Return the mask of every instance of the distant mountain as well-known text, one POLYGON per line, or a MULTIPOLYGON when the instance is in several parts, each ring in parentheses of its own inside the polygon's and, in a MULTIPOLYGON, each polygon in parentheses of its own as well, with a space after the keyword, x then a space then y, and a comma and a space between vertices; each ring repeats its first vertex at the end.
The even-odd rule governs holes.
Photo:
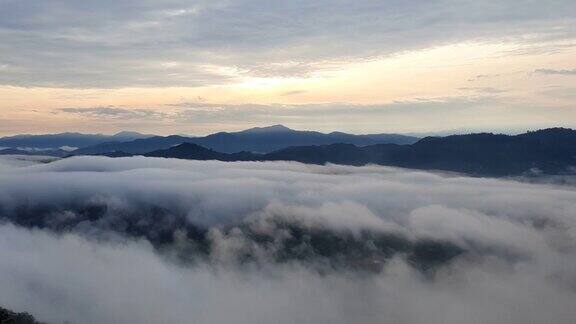
POLYGON ((191 141, 193 138, 174 135, 171 136, 154 136, 149 138, 139 139, 133 141, 123 142, 114 142, 104 143, 79 149, 70 153, 73 155, 107 155, 116 152, 122 152, 126 154, 142 154, 158 150, 169 148, 173 146, 191 141))
POLYGON ((291 147, 270 153, 263 156, 263 160, 274 161, 284 160, 291 161, 296 161, 311 164, 320 164, 331 163, 349 165, 364 165, 370 162, 371 158, 367 152, 361 147, 356 146, 352 144, 334 144, 318 146, 307 146, 291 147))
POLYGON ((262 155, 255 154, 250 152, 224 153, 217 152, 213 150, 205 148, 199 145, 191 143, 184 143, 165 150, 156 151, 146 154, 146 156, 153 157, 168 157, 182 159, 205 160, 235 161, 255 161, 260 159, 262 155))
POLYGON ((571 173, 576 165, 576 130, 560 128, 552 128, 513 136, 507 135, 498 135, 487 133, 464 135, 455 135, 444 137, 431 137, 425 138, 410 146, 401 147, 376 147, 371 149, 381 155, 376 158, 377 163, 411 168, 443 170, 461 172, 476 175, 488 175, 495 176, 516 175, 530 173, 560 174, 571 173))
POLYGON ((283 125, 278 124, 276 125, 269 126, 263 127, 256 127, 248 129, 238 132, 236 133, 247 134, 260 134, 281 133, 289 133, 295 131, 283 125))
POLYGON ((382 144, 360 147, 350 144, 332 144, 328 145, 291 147, 265 154, 242 153, 234 154, 221 153, 193 144, 182 144, 168 149, 145 154, 149 156, 200 160, 243 161, 275 161, 282 160, 316 164, 331 163, 349 165, 358 165, 375 164, 427 170, 440 170, 458 172, 479 176, 508 176, 526 174, 567 174, 576 172, 576 130, 561 128, 554 128, 513 136, 491 134, 487 133, 441 137, 427 137, 411 145, 382 144))
POLYGON ((0 155, 19 155, 40 156, 44 156, 63 157, 68 156, 70 152, 63 150, 59 149, 51 150, 50 149, 44 150, 25 150, 10 148, 0 150, 0 155))
POLYGON ((291 146, 322 145, 341 143, 353 144, 361 146, 382 143, 409 144, 416 142, 418 138, 408 136, 393 134, 354 135, 338 132, 327 134, 318 132, 293 130, 281 125, 253 128, 238 132, 221 132, 202 137, 185 137, 181 136, 155 137, 123 143, 107 143, 81 149, 72 153, 76 155, 83 155, 102 154, 117 151, 132 154, 144 154, 156 150, 166 149, 182 143, 193 143, 223 153, 232 153, 246 151, 257 153, 267 153, 291 146))
POLYGON ((114 135, 93 134, 67 133, 40 135, 20 135, 0 138, 0 147, 11 148, 25 148, 48 149, 57 149, 63 147, 70 147, 77 148, 96 145, 107 142, 122 142, 131 141, 138 139, 150 137, 152 135, 146 135, 134 132, 121 132, 114 135))
POLYGON ((230 153, 242 151, 248 151, 256 153, 267 153, 292 146, 321 145, 326 145, 340 143, 352 144, 361 146, 382 143, 409 144, 416 142, 418 138, 400 135, 390 134, 368 135, 357 135, 335 132, 327 134, 313 131, 296 131, 281 125, 275 125, 268 127, 254 128, 239 132, 233 133, 217 133, 201 138, 196 138, 190 142, 225 153, 230 153))

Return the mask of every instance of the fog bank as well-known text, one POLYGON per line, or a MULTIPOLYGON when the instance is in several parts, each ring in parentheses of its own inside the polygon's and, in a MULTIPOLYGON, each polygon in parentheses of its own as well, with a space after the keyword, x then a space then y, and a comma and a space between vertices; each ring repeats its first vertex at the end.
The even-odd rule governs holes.
POLYGON ((210 161, 188 161, 134 157, 129 158, 79 157, 44 163, 1 157, 0 168, 0 306, 31 313, 40 320, 56 323, 224 323, 524 323, 528 322, 569 323, 576 321, 572 306, 576 296, 576 215, 576 191, 571 187, 453 176, 383 167, 312 166, 295 163, 230 163, 210 161))

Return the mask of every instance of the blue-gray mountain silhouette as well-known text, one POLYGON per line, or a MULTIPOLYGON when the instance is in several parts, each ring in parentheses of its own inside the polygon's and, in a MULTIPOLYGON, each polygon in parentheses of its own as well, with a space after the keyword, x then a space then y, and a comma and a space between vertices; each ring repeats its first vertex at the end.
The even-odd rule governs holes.
POLYGON ((561 128, 552 128, 513 136, 486 133, 440 137, 428 137, 410 145, 386 144, 370 145, 362 147, 350 144, 334 144, 290 147, 265 154, 257 154, 246 152, 231 154, 219 152, 191 143, 182 144, 168 149, 151 152, 146 156, 202 160, 241 161, 277 161, 282 160, 316 164, 331 163, 349 165, 359 165, 374 164, 418 169, 451 171, 480 176, 505 176, 540 173, 549 174, 573 174, 576 170, 576 130, 561 128))
POLYGON ((63 157, 69 156, 69 152, 64 150, 58 149, 36 150, 26 150, 10 148, 0 150, 0 155, 17 155, 40 156, 63 157))
POLYGON ((92 134, 70 133, 51 134, 41 135, 19 135, 0 138, 0 147, 11 148, 25 148, 48 149, 57 149, 64 146, 78 148, 90 146, 108 142, 124 142, 149 137, 152 135, 146 135, 133 132, 121 132, 114 135, 92 134))
POLYGON ((122 152, 132 154, 144 154, 156 150, 166 149, 182 143, 193 143, 224 153, 233 153, 243 151, 249 151, 255 153, 268 153, 291 146, 320 145, 326 145, 338 143, 346 143, 364 146, 382 143, 409 144, 416 142, 418 138, 409 136, 394 134, 355 135, 337 132, 327 134, 313 131, 297 131, 281 125, 273 125, 275 126, 254 128, 238 132, 220 132, 203 137, 159 136, 122 143, 106 143, 80 149, 72 153, 76 155, 83 155, 104 154, 114 152, 122 152))

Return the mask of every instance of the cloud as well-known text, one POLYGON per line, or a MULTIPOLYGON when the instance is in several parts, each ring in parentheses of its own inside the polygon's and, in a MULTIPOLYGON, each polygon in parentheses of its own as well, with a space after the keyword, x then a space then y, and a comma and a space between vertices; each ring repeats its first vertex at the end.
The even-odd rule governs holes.
POLYGON ((291 96, 303 94, 307 92, 306 90, 294 90, 290 91, 287 91, 282 93, 282 96, 291 96))
POLYGON ((178 323, 200 322, 275 323, 461 323, 473 318, 478 322, 521 323, 530 322, 571 323, 575 320, 572 303, 576 295, 575 221, 572 212, 576 206, 576 193, 569 187, 445 175, 383 167, 314 166, 285 162, 263 163, 244 162, 188 161, 138 157, 114 159, 99 157, 77 157, 44 164, 5 157, 0 159, 0 218, 13 224, 0 224, 0 304, 18 311, 29 311, 40 319, 53 322, 178 323))
POLYGON ((467 80, 469 82, 475 82, 482 81, 488 79, 498 78, 502 76, 501 74, 478 74, 467 80))
POLYGON ((538 69, 534 71, 536 72, 535 73, 547 75, 560 75, 569 76, 576 75, 576 69, 569 70, 565 70, 545 69, 538 69))
POLYGON ((554 86, 544 87, 539 93, 540 94, 547 97, 557 99, 575 100, 576 98, 576 88, 572 87, 554 86))
POLYGON ((379 104, 324 103, 318 104, 234 104, 200 103, 195 102, 174 104, 169 106, 182 108, 175 114, 175 119, 201 122, 232 121, 230 120, 245 121, 249 116, 251 121, 260 121, 264 123, 273 123, 272 120, 280 120, 284 119, 288 121, 308 120, 316 118, 327 121, 331 118, 339 119, 344 116, 354 118, 360 116, 364 121, 367 116, 379 116, 379 118, 404 116, 425 115, 429 113, 452 113, 456 110, 463 110, 473 107, 477 108, 495 101, 491 96, 455 96, 453 97, 425 98, 418 98, 410 100, 379 104))
POLYGON ((457 89, 467 91, 469 91, 486 94, 499 94, 508 92, 507 90, 495 88, 493 87, 462 87, 457 89))
MULTIPOLYGON (((160 129, 157 133, 172 134, 179 129, 179 133, 190 133, 190 127, 204 127, 205 133, 212 133, 214 128, 223 131, 235 131, 272 124, 282 124, 295 129, 323 131, 324 132, 341 131, 359 134, 364 133, 449 133, 455 130, 459 132, 525 132, 526 130, 561 126, 571 128, 576 126, 571 122, 570 97, 568 93, 556 96, 554 104, 547 105, 539 101, 529 101, 525 98, 517 96, 514 91, 488 87, 463 87, 460 95, 431 97, 417 97, 412 99, 370 104, 360 104, 336 102, 326 103, 283 104, 273 103, 268 104, 248 103, 239 104, 229 103, 216 103, 199 100, 191 102, 179 102, 139 109, 129 109, 122 106, 63 108, 52 110, 53 114, 71 114, 90 117, 90 121, 99 121, 114 129, 139 129, 146 132, 146 127, 160 129)), ((535 93, 545 99, 550 99, 552 94, 539 91, 535 93)))
POLYGON ((0 62, 3 72, 0 76, 0 83, 5 85, 86 88, 113 88, 131 86, 200 86, 233 82, 240 75, 275 77, 306 76, 342 62, 358 61, 447 44, 471 41, 485 41, 518 40, 525 44, 548 48, 550 43, 575 39, 573 30, 575 6, 572 0, 559 0, 536 3, 530 0, 514 1, 468 1, 440 0, 380 1, 364 0, 351 2, 315 1, 293 1, 282 3, 257 0, 230 1, 178 0, 154 1, 139 0, 78 2, 70 0, 42 3, 31 0, 4 0, 0 16, 0 62))
MULTIPOLYGON (((222 129, 224 125, 230 125, 228 130, 240 130, 244 128, 273 124, 283 124, 296 129, 306 129, 330 132, 335 130, 356 133, 365 133, 398 132, 403 133, 414 132, 418 133, 459 129, 466 132, 477 131, 519 132, 526 130, 525 126, 519 129, 519 116, 528 120, 533 112, 542 116, 542 111, 549 113, 551 120, 556 120, 559 113, 565 113, 566 107, 542 107, 533 102, 527 102, 509 95, 497 89, 474 89, 474 93, 443 97, 416 98, 409 100, 401 100, 378 104, 325 103, 313 104, 247 104, 189 103, 178 103, 167 107, 176 108, 172 117, 175 122, 214 125, 222 129), (477 116, 483 116, 482 121, 478 120, 477 116)), ((552 127, 554 124, 536 124, 528 128, 539 128, 552 127)), ((569 127, 573 127, 565 120, 556 122, 569 127)))
MULTIPOLYGON (((173 134, 175 129, 189 129, 190 125, 202 126, 228 131, 237 131, 252 127, 274 124, 283 124, 296 129, 311 129, 329 132, 336 130, 357 133, 405 132, 416 131, 422 132, 422 125, 430 125, 438 130, 455 128, 455 123, 462 127, 462 119, 470 120, 479 114, 485 114, 490 117, 484 126, 475 123, 474 128, 483 131, 494 130, 494 120, 513 111, 526 111, 527 104, 514 102, 500 94, 475 91, 458 96, 419 98, 377 104, 353 104, 340 102, 311 104, 266 104, 246 103, 242 104, 214 103, 199 100, 191 102, 181 102, 137 109, 127 108, 120 106, 88 107, 71 107, 54 109, 50 112, 56 116, 63 114, 88 117, 90 121, 98 121, 116 129, 141 129, 145 126, 163 128, 162 133, 173 134), (437 122, 430 124, 431 119, 437 122), (418 129, 413 127, 418 124, 418 129)), ((552 107, 546 110, 550 113, 559 109, 552 107)), ((296 95, 301 92, 292 92, 287 95, 296 95)), ((190 131, 180 131, 185 134, 190 131)))
POLYGON ((62 108, 57 110, 57 111, 66 113, 87 116, 90 117, 102 118, 121 119, 140 119, 161 118, 166 116, 165 114, 159 111, 151 109, 127 109, 110 106, 106 107, 80 108, 62 108))

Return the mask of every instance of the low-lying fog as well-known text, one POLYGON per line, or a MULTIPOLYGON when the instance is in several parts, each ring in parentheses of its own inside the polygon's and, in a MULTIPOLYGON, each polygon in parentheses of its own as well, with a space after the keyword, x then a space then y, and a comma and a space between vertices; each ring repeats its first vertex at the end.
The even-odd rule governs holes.
POLYGON ((50 162, 37 158, 33 161, 2 157, 0 165, 0 307, 29 312, 39 320, 54 323, 424 323, 428 324, 485 323, 576 323, 576 192, 573 187, 443 175, 383 167, 310 166, 297 163, 236 163, 188 161, 135 157, 129 158, 79 157, 50 162))

